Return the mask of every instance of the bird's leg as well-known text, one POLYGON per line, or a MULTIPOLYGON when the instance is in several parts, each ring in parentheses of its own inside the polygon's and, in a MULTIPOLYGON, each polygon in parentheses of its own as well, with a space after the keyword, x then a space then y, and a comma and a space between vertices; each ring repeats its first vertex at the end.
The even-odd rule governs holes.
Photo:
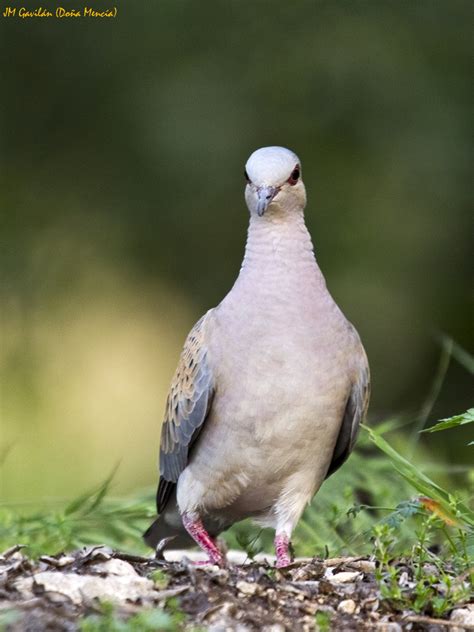
POLYGON ((275 536, 274 543, 276 555, 276 568, 283 568, 290 565, 293 560, 293 556, 291 550, 291 544, 290 537, 284 532, 277 532, 275 536))
POLYGON ((208 533, 199 517, 185 512, 182 516, 183 525, 188 533, 193 539, 209 557, 210 562, 219 566, 225 566, 225 558, 221 551, 214 540, 208 533))

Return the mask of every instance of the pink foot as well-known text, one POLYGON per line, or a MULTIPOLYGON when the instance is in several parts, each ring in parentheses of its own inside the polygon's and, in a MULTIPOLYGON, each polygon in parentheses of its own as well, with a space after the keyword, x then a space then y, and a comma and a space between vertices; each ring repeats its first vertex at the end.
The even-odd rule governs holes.
POLYGON ((182 516, 183 524, 188 533, 201 548, 206 552, 209 557, 209 563, 221 566, 225 566, 225 558, 215 542, 207 532, 204 527, 202 522, 198 517, 194 518, 185 513, 182 516))
POLYGON ((288 535, 284 534, 278 534, 275 536, 274 543, 276 554, 276 568, 283 568, 290 565, 293 560, 292 556, 290 552, 290 541, 288 535))

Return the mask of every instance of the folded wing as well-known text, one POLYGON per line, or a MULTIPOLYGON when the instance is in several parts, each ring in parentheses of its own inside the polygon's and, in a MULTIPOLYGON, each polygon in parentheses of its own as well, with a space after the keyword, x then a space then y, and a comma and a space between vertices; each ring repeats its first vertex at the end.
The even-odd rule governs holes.
POLYGON ((361 422, 364 420, 368 407, 370 395, 370 376, 367 362, 364 351, 362 365, 353 386, 347 402, 343 419, 331 462, 327 473, 326 478, 336 471, 346 460, 354 448, 361 422))
POLYGON ((187 337, 168 395, 161 436, 160 455, 160 478, 157 493, 157 509, 160 514, 165 507, 180 475, 188 463, 190 450, 204 424, 211 405, 214 391, 213 378, 208 362, 205 340, 206 323, 211 312, 207 312, 196 324, 187 337))

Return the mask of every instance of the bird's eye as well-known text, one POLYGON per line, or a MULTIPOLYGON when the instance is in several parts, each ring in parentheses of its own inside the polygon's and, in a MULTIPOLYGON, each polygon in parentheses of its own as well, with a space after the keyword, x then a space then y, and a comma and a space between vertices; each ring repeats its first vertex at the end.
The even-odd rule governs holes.
POLYGON ((300 176, 300 169, 298 165, 293 171, 291 174, 289 180, 288 178, 288 183, 292 185, 295 185, 297 182, 300 176))
POLYGON ((250 183, 250 179, 248 175, 246 170, 244 170, 244 175, 247 182, 250 183))

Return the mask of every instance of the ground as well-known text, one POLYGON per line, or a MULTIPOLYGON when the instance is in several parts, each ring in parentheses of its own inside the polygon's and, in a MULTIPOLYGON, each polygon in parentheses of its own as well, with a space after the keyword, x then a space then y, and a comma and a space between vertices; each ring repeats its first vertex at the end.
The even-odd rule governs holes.
MULTIPOLYGON (((391 632, 406 630, 432 632, 474 630, 474 604, 464 604, 454 608, 441 619, 394 608, 390 602, 381 598, 375 577, 376 563, 369 558, 300 559, 287 569, 277 571, 271 562, 263 559, 242 564, 232 563, 225 569, 209 566, 197 566, 186 556, 174 562, 129 555, 98 546, 52 557, 44 556, 36 561, 29 559, 20 547, 13 547, 0 556, 0 630, 15 632, 63 631, 108 632, 132 630, 209 630, 213 632, 236 631, 241 632, 262 630, 267 632, 345 630, 391 632)), ((408 566, 401 576, 409 590, 411 578, 408 566)))

